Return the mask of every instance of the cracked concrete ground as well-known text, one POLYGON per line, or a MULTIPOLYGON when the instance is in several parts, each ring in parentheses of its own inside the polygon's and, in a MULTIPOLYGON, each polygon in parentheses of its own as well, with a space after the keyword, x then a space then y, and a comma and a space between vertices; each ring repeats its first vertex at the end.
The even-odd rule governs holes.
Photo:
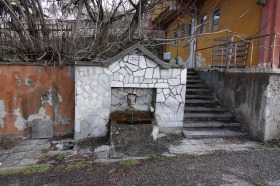
MULTIPOLYGON (((160 145, 165 144, 167 146, 157 151, 157 155, 165 156, 166 157, 158 161, 156 158, 152 159, 150 155, 139 157, 128 157, 117 159, 109 159, 110 147, 105 145, 98 146, 94 148, 73 149, 79 155, 90 155, 95 154, 98 158, 93 162, 83 162, 88 167, 71 169, 66 167, 58 169, 51 166, 47 172, 26 175, 24 174, 19 174, 4 176, 0 176, 0 183, 4 185, 208 185, 221 185, 225 186, 230 185, 267 185, 276 186, 280 185, 280 152, 279 148, 268 148, 257 142, 246 139, 233 139, 219 138, 197 139, 187 139, 176 136, 169 138, 164 138, 160 139, 160 145), (125 159, 138 159, 139 164, 135 165, 125 165, 121 163, 112 163, 117 161, 121 162, 125 159)), ((15 169, 19 169, 28 165, 37 163, 40 157, 45 154, 41 151, 50 147, 51 142, 48 140, 26 140, 13 148, 8 150, 0 150, 0 159, 3 164, 0 168, 0 171, 15 169)), ((59 144, 58 140, 55 144, 59 144)))
MULTIPOLYGON (((114 149, 107 145, 98 146, 94 148, 90 147, 77 148, 72 150, 62 151, 50 151, 46 153, 43 152, 44 148, 50 150, 51 142, 48 140, 26 140, 9 150, 0 150, 0 161, 2 164, 0 170, 18 169, 19 168, 36 164, 42 156, 51 155, 49 156, 57 155, 60 153, 75 154, 83 156, 96 155, 97 159, 94 162, 111 162, 133 158, 144 159, 149 157, 153 154, 169 157, 177 156, 182 154, 195 155, 211 154, 222 151, 227 152, 248 150, 261 148, 263 144, 246 139, 232 139, 218 138, 196 139, 186 139, 178 134, 174 136, 164 136, 158 140, 158 142, 152 146, 145 146, 140 148, 136 147, 124 148, 124 152, 117 152, 117 155, 122 155, 119 157, 115 155, 113 159, 112 153, 116 154, 114 149)), ((68 140, 60 140, 62 142, 68 140)))

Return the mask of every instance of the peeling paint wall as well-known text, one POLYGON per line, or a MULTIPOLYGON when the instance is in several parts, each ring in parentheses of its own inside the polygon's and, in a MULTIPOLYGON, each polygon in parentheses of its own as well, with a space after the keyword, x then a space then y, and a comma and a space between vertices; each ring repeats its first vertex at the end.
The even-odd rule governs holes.
POLYGON ((68 66, 62 67, 47 67, 47 68, 40 66, 0 66, 0 126, 0 136, 10 135, 11 136, 16 135, 14 136, 30 135, 31 131, 29 124, 33 119, 48 118, 54 122, 54 131, 55 135, 73 133, 74 123, 74 74, 73 67, 68 66))

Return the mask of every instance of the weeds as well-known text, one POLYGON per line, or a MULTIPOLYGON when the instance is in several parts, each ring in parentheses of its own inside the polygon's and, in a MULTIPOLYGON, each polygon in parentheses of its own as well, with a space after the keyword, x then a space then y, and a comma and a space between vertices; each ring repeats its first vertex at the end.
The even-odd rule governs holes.
POLYGON ((48 148, 44 148, 46 149, 42 149, 42 153, 47 153, 52 149, 48 148))
POLYGON ((0 175, 4 175, 19 174, 19 173, 26 174, 37 173, 44 172, 48 170, 48 167, 46 166, 39 166, 37 167, 28 167, 23 169, 15 170, 0 171, 0 175))
POLYGON ((165 158, 161 156, 156 154, 151 154, 150 157, 150 159, 154 160, 159 161, 164 159, 165 158))
POLYGON ((62 153, 58 155, 57 154, 57 159, 61 160, 65 159, 65 158, 67 155, 67 153, 62 153))

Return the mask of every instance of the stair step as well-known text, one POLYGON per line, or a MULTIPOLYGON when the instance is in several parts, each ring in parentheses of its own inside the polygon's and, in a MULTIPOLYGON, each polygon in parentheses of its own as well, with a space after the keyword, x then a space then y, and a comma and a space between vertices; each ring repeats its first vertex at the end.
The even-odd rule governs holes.
POLYGON ((230 137, 243 137, 247 136, 247 133, 234 131, 225 129, 221 129, 219 130, 207 130, 193 131, 183 130, 183 133, 186 138, 209 138, 230 137))
POLYGON ((205 88, 207 87, 203 84, 187 84, 186 87, 189 88, 205 88))
POLYGON ((206 88, 202 89, 198 89, 190 88, 185 90, 187 91, 185 92, 189 92, 200 93, 211 93, 213 92, 209 89, 204 89, 206 88))
MULTIPOLYGON (((211 108, 207 107, 185 107, 185 112, 226 112, 228 111, 224 108, 220 107, 211 108)), ((190 101, 189 99, 188 101, 190 101)))
POLYGON ((187 79, 199 79, 201 78, 197 75, 187 75, 187 79))
POLYGON ((190 83, 203 83, 205 82, 199 79, 198 80, 196 79, 192 79, 188 80, 187 78, 187 84, 190 83))
POLYGON ((214 94, 200 95, 186 94, 185 98, 188 99, 213 99, 216 98, 212 95, 214 94))
POLYGON ((241 127, 241 124, 236 122, 225 122, 209 121, 205 121, 203 122, 199 121, 197 122, 184 122, 184 127, 187 128, 213 128, 230 127, 241 127))
POLYGON ((234 116, 225 108, 220 105, 216 97, 213 93, 205 84, 200 78, 196 71, 192 70, 187 70, 186 99, 185 104, 184 125, 185 129, 183 132, 186 138, 204 138, 231 137, 243 137, 247 135, 247 133, 231 130, 228 129, 239 129, 242 125, 239 123, 234 121, 234 116))
POLYGON ((197 72, 195 71, 190 70, 190 72, 188 69, 187 74, 188 75, 197 75, 197 72))
POLYGON ((216 100, 204 100, 198 99, 200 100, 192 99, 191 100, 187 100, 186 99, 185 104, 216 104, 219 102, 216 100))
POLYGON ((225 120, 229 120, 233 119, 233 115, 229 113, 218 114, 216 113, 185 113, 184 116, 185 119, 192 119, 201 121, 202 120, 212 120, 210 119, 218 120, 222 119, 225 120))

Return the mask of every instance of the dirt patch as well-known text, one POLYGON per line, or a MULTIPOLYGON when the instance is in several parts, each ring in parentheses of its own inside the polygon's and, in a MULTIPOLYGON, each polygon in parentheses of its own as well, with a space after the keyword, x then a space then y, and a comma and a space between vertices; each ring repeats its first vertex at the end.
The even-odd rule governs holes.
POLYGON ((0 140, 0 149, 2 149, 6 150, 10 149, 14 147, 23 141, 25 140, 22 138, 3 138, 1 139, 0 140))

